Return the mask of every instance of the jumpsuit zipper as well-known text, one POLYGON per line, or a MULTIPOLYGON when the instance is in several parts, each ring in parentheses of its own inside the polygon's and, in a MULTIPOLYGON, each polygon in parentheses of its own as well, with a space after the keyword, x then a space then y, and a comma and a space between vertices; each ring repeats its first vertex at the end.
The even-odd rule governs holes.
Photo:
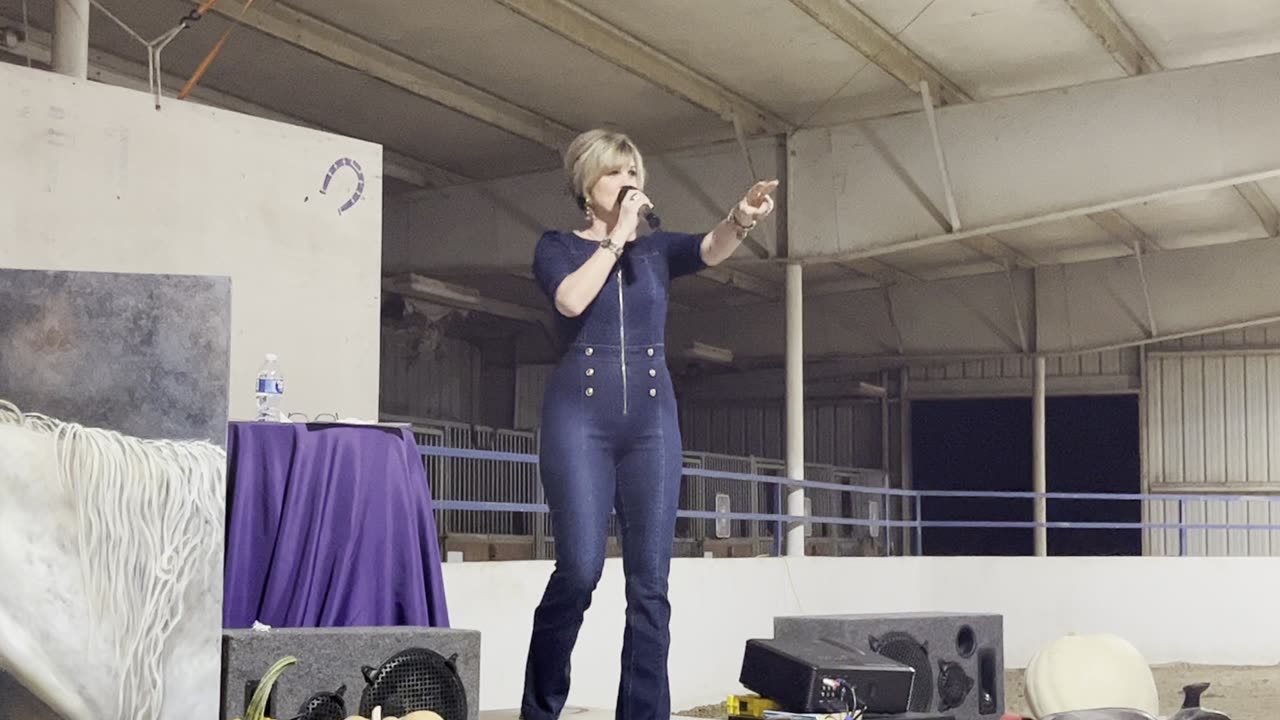
POLYGON ((627 404, 628 393, 627 388, 626 356, 625 337, 625 319, 622 281, 623 283, 622 270, 619 266, 617 273, 617 278, 619 309, 620 353, 623 397, 622 400, 622 414, 626 415, 628 411, 627 404))

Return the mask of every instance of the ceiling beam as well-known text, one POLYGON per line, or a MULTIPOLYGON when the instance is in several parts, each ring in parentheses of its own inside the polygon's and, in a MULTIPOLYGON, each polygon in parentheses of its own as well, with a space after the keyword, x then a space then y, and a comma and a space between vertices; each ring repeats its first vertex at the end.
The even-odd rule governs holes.
POLYGON ((1163 249, 1140 229, 1126 218, 1116 209, 1086 215, 1089 219, 1106 232, 1114 239, 1135 254, 1152 250, 1159 250, 1163 249))
POLYGON ((873 258, 859 258, 837 263, 842 267, 853 271, 863 276, 874 280, 881 286, 886 287, 909 282, 920 282, 921 279, 879 259, 873 258))
POLYGON ((1280 214, 1275 205, 1257 182, 1238 185, 1235 189, 1241 197, 1252 209, 1262 225, 1268 236, 1280 236, 1280 214))
MULTIPOLYGON (((521 304, 484 297, 472 288, 429 277, 413 272, 387 275, 383 282, 384 290, 455 309, 470 310, 499 317, 551 327, 551 312, 521 304)), ((693 312, 695 308, 674 300, 669 302, 669 309, 676 312, 693 312)), ((511 275, 532 280, 532 272, 513 269, 511 275)))
MULTIPOLYGON (((255 4, 241 16, 244 3, 225 0, 214 7, 214 11, 263 33, 309 51, 334 62, 356 70, 440 105, 549 148, 561 151, 576 134, 571 128, 462 81, 433 68, 364 39, 324 21, 279 3, 255 4)), ((192 4, 198 4, 197 0, 187 0, 192 4)))
POLYGON ((939 130, 943 145, 965 148, 948 159, 948 171, 957 187, 963 187, 966 230, 927 234, 937 215, 921 205, 918 188, 936 184, 936 167, 926 151, 932 140, 922 110, 835 127, 798 130, 789 136, 788 260, 803 262, 828 262, 887 254, 1069 219, 1197 192, 1208 192, 1280 176, 1280 141, 1265 122, 1280 113, 1280 54, 1275 54, 951 106, 939 130), (858 233, 837 231, 854 223, 858 233))
MULTIPOLYGON (((951 104, 969 102, 973 98, 951 80, 929 65, 926 61, 847 0, 792 0, 793 4, 817 21, 859 53, 915 92, 920 93, 922 79, 928 82, 927 87, 937 87, 942 102, 951 104)), ((966 247, 1003 266, 1032 267, 1037 263, 990 236, 979 236, 962 241, 966 247)), ((950 201, 950 184, 945 187, 950 201)))
MULTIPOLYGON (((383 175, 420 187, 441 187, 470 181, 470 179, 424 161, 384 148, 383 175)), ((187 101, 328 133, 343 134, 329 128, 267 108, 213 88, 206 83, 196 87, 187 101)), ((88 79, 110 85, 149 92, 148 69, 146 65, 90 48, 88 79)), ((10 51, 22 55, 30 55, 33 61, 47 65, 51 56, 51 35, 32 26, 28 38, 10 51)), ((165 87, 178 88, 184 84, 184 79, 165 73, 162 79, 165 87)), ((21 21, 0 13, 0 24, 16 29, 21 27, 21 21)), ((171 97, 170 102, 184 102, 171 97)))
MULTIPOLYGON (((1034 350, 1048 355, 1081 353, 1137 346, 1188 335, 1280 320, 1280 295, 1272 292, 1274 269, 1280 266, 1280 243, 1272 237, 1239 243, 1226 252, 1213 246, 1172 250, 1143 257, 1152 305, 1159 311, 1160 335, 1151 339, 1143 315, 1144 291, 1133 261, 1097 260, 1074 265, 1070 273, 1049 269, 1020 272, 1014 288, 1023 319, 1034 315, 1036 321, 1025 329, 1036 342, 1034 350), (1247 292, 1223 292, 1223 288, 1247 289, 1247 292)), ((1022 353, 1014 314, 1000 310, 999 297, 1010 297, 1009 280, 1002 274, 989 274, 941 283, 932 282, 894 287, 892 299, 908 357, 1006 355, 1022 353)), ((884 348, 896 345, 896 337, 887 317, 883 288, 835 297, 818 297, 806 291, 806 316, 829 320, 806 323, 805 350, 807 358, 885 355, 884 348)), ((671 317, 669 343, 676 346, 693 339, 731 349, 739 361, 761 356, 778 356, 786 349, 780 329, 786 317, 782 304, 761 304, 749 307, 712 306, 696 314, 671 317)))
POLYGON ((1148 195, 1124 198, 1099 204, 1095 206, 1075 208, 1022 218, 990 226, 903 240, 857 250, 840 251, 827 254, 812 255, 799 259, 793 257, 790 261, 805 264, 840 263, 859 259, 876 257, 949 243, 996 232, 1006 232, 1081 216, 1088 216, 1096 221, 1093 216, 1111 210, 1154 202, 1185 193, 1202 192, 1215 190, 1264 179, 1280 178, 1280 167, 1246 176, 1229 178, 1198 184, 1172 188, 1148 195))
POLYGON ((728 287, 733 287, 754 295, 771 300, 780 300, 782 296, 782 289, 777 285, 764 279, 740 271, 722 267, 708 267, 698 273, 698 275, 728 287))
POLYGON ((1038 262, 990 235, 980 235, 960 240, 961 245, 977 253, 985 256, 1003 266, 1010 268, 1029 268, 1037 266, 1038 262))
POLYGON ((1158 71, 1162 68, 1150 50, 1116 11, 1108 0, 1065 0, 1066 4, 1099 40, 1128 75, 1139 75, 1158 71))
MULTIPOLYGON (((536 278, 530 266, 525 265, 500 268, 463 268, 455 267, 444 269, 436 268, 433 272, 444 277, 458 276, 463 277, 472 272, 485 273, 497 272, 532 283, 536 282, 536 278)), ((677 312, 689 312, 695 310, 693 306, 670 298, 668 304, 669 310, 677 312)), ((407 275, 411 273, 403 273, 407 275)))
POLYGON ((964 103, 972 100, 970 95, 931 66, 922 58, 860 10, 849 0, 791 0, 792 4, 807 14, 863 56, 913 91, 919 93, 921 81, 927 81, 931 87, 937 88, 942 104, 964 103))
MULTIPOLYGON (((1158 72, 1164 69, 1154 55, 1128 23, 1119 15, 1109 0, 1064 0, 1077 16, 1101 41, 1103 45, 1128 75, 1132 76, 1158 72)), ((1273 236, 1280 232, 1280 212, 1257 183, 1245 183, 1234 188, 1243 200, 1249 205, 1268 234, 1273 236)), ((1127 241, 1124 236, 1116 235, 1118 240, 1127 241)))
POLYGON ((738 120, 749 135, 782 134, 792 127, 787 121, 671 57, 569 0, 495 0, 510 10, 633 74, 694 105, 714 113, 727 122, 738 120))
POLYGON ((550 321, 550 314, 545 311, 510 302, 485 297, 471 288, 446 282, 414 273, 405 273, 384 278, 383 290, 448 307, 472 311, 509 319, 543 325, 550 321))
POLYGON ((468 177, 411 157, 384 148, 384 175, 391 177, 419 188, 440 188, 473 182, 473 179, 468 177))
POLYGON ((880 283, 874 279, 860 273, 856 275, 835 280, 829 280, 807 285, 804 290, 805 297, 822 297, 830 295, 839 295, 882 287, 880 283))

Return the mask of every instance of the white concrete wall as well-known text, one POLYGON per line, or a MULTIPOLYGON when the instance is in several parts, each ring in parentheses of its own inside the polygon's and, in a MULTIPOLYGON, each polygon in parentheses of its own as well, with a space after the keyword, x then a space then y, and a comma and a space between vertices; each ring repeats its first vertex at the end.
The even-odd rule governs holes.
MULTIPOLYGON (((915 611, 994 612, 1004 615, 1006 665, 1023 668, 1037 649, 1065 633, 1115 633, 1130 639, 1152 664, 1178 661, 1266 666, 1280 661, 1280 624, 1274 620, 1274 599, 1280 591, 1280 558, 1048 558, 962 557, 932 558, 677 559, 673 563, 671 583, 673 645, 670 659, 673 711, 724 700, 726 694, 742 691, 737 680, 746 639, 772 636, 772 620, 777 615, 915 611), (1230 598, 1237 608, 1225 613, 1222 598, 1230 598)), ((482 631, 481 709, 515 708, 519 705, 531 618, 553 565, 549 561, 446 564, 443 572, 453 626, 482 631)), ((620 562, 609 560, 583 627, 574 657, 570 705, 611 708, 616 698, 625 604, 620 562)))
POLYGON ((312 416, 322 412, 376 419, 378 404, 382 152, 375 144, 169 99, 158 112, 149 94, 0 63, 0 89, 7 101, 0 150, 4 160, 0 183, 0 266, 16 268, 231 276, 232 310, 230 418, 252 418, 254 377, 266 351, 279 354, 286 376, 285 408, 312 416), (330 165, 342 157, 359 162, 365 178, 362 200, 341 215, 338 209, 357 189, 351 168, 336 173, 325 195, 319 192, 330 165))

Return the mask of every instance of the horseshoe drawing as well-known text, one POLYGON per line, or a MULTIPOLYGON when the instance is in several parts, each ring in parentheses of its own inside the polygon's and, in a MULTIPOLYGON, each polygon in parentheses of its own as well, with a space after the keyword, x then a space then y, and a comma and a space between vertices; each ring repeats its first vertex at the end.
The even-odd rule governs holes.
POLYGON ((365 184, 364 174, 358 162, 350 158, 344 158, 337 159, 329 168, 324 179, 320 193, 325 194, 334 175, 344 167, 350 167, 357 175, 357 186, 352 196, 337 210, 340 215, 354 206, 361 199, 365 184))

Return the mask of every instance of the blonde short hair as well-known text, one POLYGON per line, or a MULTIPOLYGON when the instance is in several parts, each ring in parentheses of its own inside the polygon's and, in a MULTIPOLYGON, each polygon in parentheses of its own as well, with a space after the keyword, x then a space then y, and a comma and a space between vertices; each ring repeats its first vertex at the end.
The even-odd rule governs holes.
POLYGON ((582 133, 573 140, 565 151, 564 166, 570 180, 571 190, 580 209, 585 209, 588 192, 603 175, 618 169, 624 169, 634 162, 637 172, 637 184, 643 189, 646 177, 642 154, 631 139, 624 133, 606 129, 594 129, 582 133))

